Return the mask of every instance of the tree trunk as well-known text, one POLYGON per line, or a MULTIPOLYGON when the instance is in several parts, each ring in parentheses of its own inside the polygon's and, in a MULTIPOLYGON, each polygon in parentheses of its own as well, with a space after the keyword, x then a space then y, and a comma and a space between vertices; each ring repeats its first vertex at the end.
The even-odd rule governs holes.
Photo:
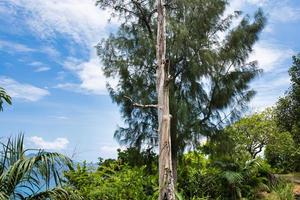
POLYGON ((175 88, 175 81, 174 79, 170 82, 169 87, 170 85, 170 112, 172 117, 171 120, 170 130, 172 149, 171 147, 172 161, 172 165, 174 184, 175 189, 176 191, 177 183, 177 174, 178 156, 178 147, 177 128, 177 110, 176 106, 177 103, 175 99, 174 86, 175 88))
POLYGON ((169 97, 169 87, 168 83, 169 71, 169 65, 165 57, 166 55, 166 23, 165 25, 166 17, 165 4, 164 0, 157 0, 157 9, 158 15, 157 22, 158 26, 157 33, 157 45, 156 49, 157 63, 157 83, 158 105, 159 139, 159 187, 160 191, 159 198, 161 200, 175 200, 175 193, 173 176, 171 148, 170 127, 169 97))

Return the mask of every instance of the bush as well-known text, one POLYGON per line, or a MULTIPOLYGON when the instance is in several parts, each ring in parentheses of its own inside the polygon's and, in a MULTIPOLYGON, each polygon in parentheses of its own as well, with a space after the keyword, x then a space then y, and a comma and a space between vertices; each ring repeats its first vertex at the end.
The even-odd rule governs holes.
POLYGON ((112 200, 125 199, 138 200, 143 199, 145 200, 150 199, 154 196, 158 181, 156 176, 149 175, 145 173, 145 167, 138 168, 136 167, 131 168, 125 165, 124 166, 120 166, 114 162, 108 167, 105 166, 101 167, 95 171, 87 170, 86 164, 82 167, 78 165, 77 170, 70 171, 65 173, 65 177, 67 178, 68 186, 67 188, 70 190, 74 190, 85 199, 94 200, 112 200))
POLYGON ((289 182, 282 180, 281 180, 274 186, 273 190, 270 195, 265 198, 267 200, 294 200, 295 198, 293 192, 293 184, 289 182))

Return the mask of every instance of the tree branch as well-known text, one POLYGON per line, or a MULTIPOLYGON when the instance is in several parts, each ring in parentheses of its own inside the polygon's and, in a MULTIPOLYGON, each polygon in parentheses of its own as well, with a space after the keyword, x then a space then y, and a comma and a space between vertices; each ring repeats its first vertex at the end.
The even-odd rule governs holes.
POLYGON ((133 101, 133 99, 125 95, 123 96, 130 101, 134 107, 145 108, 158 108, 158 105, 156 104, 140 104, 133 101))

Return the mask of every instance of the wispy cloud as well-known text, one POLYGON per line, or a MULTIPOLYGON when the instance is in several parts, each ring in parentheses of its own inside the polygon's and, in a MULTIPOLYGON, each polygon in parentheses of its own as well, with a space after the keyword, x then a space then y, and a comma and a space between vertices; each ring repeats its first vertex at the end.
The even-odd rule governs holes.
POLYGON ((48 71, 52 68, 45 66, 42 66, 38 67, 33 71, 38 72, 43 72, 48 71))
POLYGON ((260 111, 268 107, 272 106, 277 102, 279 97, 284 95, 285 92, 288 88, 290 84, 290 79, 287 73, 280 73, 272 76, 270 80, 262 79, 259 80, 253 83, 252 86, 257 92, 257 94, 253 100, 252 100, 250 105, 252 109, 256 111, 260 111))
MULTIPOLYGON (((106 82, 101 69, 100 64, 95 58, 96 56, 94 48, 95 44, 99 42, 106 34, 108 30, 107 27, 113 25, 108 23, 110 16, 109 11, 103 11, 96 7, 94 0, 66 0, 62 1, 52 0, 6 0, 8 5, 6 9, 22 10, 24 17, 24 22, 28 25, 27 27, 39 38, 47 40, 52 40, 63 37, 70 41, 70 48, 68 49, 82 50, 88 53, 91 56, 82 60, 76 60, 63 62, 64 67, 74 73, 80 82, 79 84, 69 83, 64 83, 57 86, 59 88, 69 89, 73 91, 95 94, 103 94, 107 92, 105 88, 106 82), (68 63, 77 67, 76 69, 67 67, 68 63)), ((41 51, 54 56, 58 56, 57 50, 45 48, 41 51)), ((37 71, 45 71, 47 68, 41 68, 37 71)), ((110 21, 114 24, 117 24, 117 21, 110 21)))
POLYGON ((10 96, 14 98, 22 99, 28 101, 37 101, 50 94, 49 91, 29 84, 25 84, 21 83, 18 82, 13 79, 6 77, 1 77, 0 75, 0 85, 5 88, 10 96))
POLYGON ((264 72, 268 72, 277 68, 281 66, 286 60, 291 58, 295 53, 292 49, 280 46, 280 45, 266 41, 261 41, 254 46, 254 50, 249 59, 251 61, 255 60, 258 61, 258 66, 264 70, 264 72))
POLYGON ((107 144, 102 144, 102 146, 100 148, 100 155, 104 155, 101 157, 108 158, 113 158, 117 157, 117 149, 125 150, 126 148, 127 147, 117 145, 107 144))
POLYGON ((36 69, 33 70, 36 72, 42 72, 49 71, 51 68, 47 66, 43 63, 38 61, 34 61, 32 62, 27 65, 32 66, 36 69))
POLYGON ((48 46, 44 47, 46 46, 40 48, 40 52, 41 52, 47 55, 51 58, 59 58, 60 56, 60 52, 54 48, 50 46, 48 46))
POLYGON ((272 22, 272 23, 277 22, 286 22, 299 21, 300 19, 300 6, 296 7, 293 5, 293 1, 289 0, 231 0, 229 1, 230 5, 227 9, 226 13, 228 14, 233 12, 235 10, 241 10, 245 7, 249 6, 250 5, 257 7, 261 7, 268 15, 268 20, 272 22))
POLYGON ((69 58, 64 64, 65 69, 67 69, 73 72, 79 78, 80 82, 79 84, 75 83, 62 83, 57 85, 56 88, 66 89, 72 91, 84 93, 88 93, 100 95, 107 94, 106 83, 108 82, 113 85, 115 84, 115 81, 111 80, 107 80, 104 75, 100 65, 100 61, 96 58, 94 58, 88 61, 84 62, 81 61, 75 58, 69 58))
POLYGON ((48 150, 62 150, 66 148, 69 143, 69 140, 66 138, 56 138, 55 140, 51 141, 47 141, 42 138, 43 137, 34 136, 30 138, 29 137, 29 141, 33 143, 37 148, 48 150))
POLYGON ((285 23, 288 22, 299 21, 300 19, 300 7, 294 7, 290 5, 289 6, 287 2, 281 2, 273 5, 275 6, 272 9, 271 7, 270 16, 271 20, 275 21, 276 22, 281 22, 285 23))
POLYGON ((24 13, 24 21, 28 24, 30 29, 40 37, 43 38, 53 39, 54 37, 63 35, 71 37, 76 43, 80 43, 85 45, 89 45, 98 41, 103 34, 107 25, 107 21, 110 15, 107 11, 100 11, 95 5, 95 0, 66 0, 62 1, 52 0, 9 0, 10 6, 7 8, 16 9, 21 9, 24 13))
POLYGON ((1 40, 0 41, 0 50, 3 51, 11 53, 18 52, 28 53, 29 52, 33 52, 36 50, 34 49, 33 49, 23 44, 18 43, 9 41, 1 40))

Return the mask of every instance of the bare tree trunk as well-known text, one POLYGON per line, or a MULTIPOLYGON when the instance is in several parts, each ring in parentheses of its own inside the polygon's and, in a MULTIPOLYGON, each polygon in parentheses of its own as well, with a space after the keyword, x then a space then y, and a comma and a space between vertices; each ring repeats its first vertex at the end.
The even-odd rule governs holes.
POLYGON ((157 7, 158 17, 157 22, 158 26, 157 33, 157 45, 156 49, 157 63, 158 64, 157 71, 157 82, 158 104, 159 137, 159 185, 160 191, 159 200, 175 200, 175 193, 173 176, 172 165, 171 145, 170 128, 169 96, 169 87, 168 83, 169 73, 169 65, 166 59, 166 17, 165 4, 164 0, 157 0, 157 7))

